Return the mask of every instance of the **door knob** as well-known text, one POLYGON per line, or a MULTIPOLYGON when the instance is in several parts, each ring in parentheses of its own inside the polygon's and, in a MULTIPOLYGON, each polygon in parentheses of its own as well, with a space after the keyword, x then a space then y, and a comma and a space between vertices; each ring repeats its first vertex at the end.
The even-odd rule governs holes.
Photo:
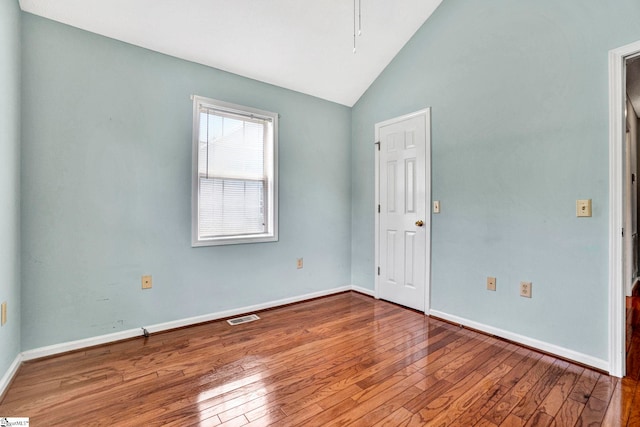
POLYGON ((424 223, 422 220, 419 220, 415 222, 415 224, 416 226, 421 227, 425 224, 424 223))

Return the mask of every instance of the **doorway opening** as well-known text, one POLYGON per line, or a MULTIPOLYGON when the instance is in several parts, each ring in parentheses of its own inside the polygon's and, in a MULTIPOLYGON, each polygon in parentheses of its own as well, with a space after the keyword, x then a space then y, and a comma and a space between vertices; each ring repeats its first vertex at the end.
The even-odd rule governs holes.
POLYGON ((639 249, 638 217, 640 196, 638 182, 638 171, 640 163, 640 151, 639 147, 640 137, 640 55, 625 59, 626 71, 625 83, 626 101, 626 128, 624 157, 625 169, 625 177, 624 181, 625 189, 624 227, 625 231, 623 238, 625 255, 624 260, 624 288, 626 297, 630 297, 634 291, 634 285, 637 285, 640 274, 639 249))
MULTIPOLYGON (((610 181, 609 204, 609 374, 620 377, 625 376, 626 366, 626 297, 631 294, 632 285, 638 273, 638 202, 639 198, 637 179, 639 162, 638 153, 638 117, 628 90, 635 84, 634 79, 627 80, 640 64, 640 41, 609 51, 609 161, 610 181)), ((640 110, 640 87, 637 101, 640 110)))

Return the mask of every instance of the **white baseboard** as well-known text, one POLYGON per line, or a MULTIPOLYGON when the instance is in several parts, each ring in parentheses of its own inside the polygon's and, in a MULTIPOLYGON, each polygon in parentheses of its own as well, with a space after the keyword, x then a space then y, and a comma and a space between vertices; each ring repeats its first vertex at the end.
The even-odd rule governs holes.
POLYGON ((446 313, 436 310, 430 310, 428 314, 436 317, 477 330, 509 340, 551 354, 608 372, 610 372, 610 365, 608 361, 597 358, 552 344, 542 341, 521 335, 505 330, 446 313))
POLYGON ((10 384, 13 378, 17 372, 23 360, 22 354, 18 354, 4 375, 0 380, 0 399, 3 397, 4 393, 10 384))
POLYGON ((192 325, 216 320, 262 310, 299 302, 343 292, 351 290, 351 286, 342 286, 344 287, 335 288, 328 290, 298 296, 240 308, 189 318, 153 325, 145 327, 149 333, 153 333, 192 325))
MULTIPOLYGON (((367 295, 374 297, 375 291, 353 285, 344 286, 284 299, 183 319, 148 326, 144 326, 150 334, 216 320, 294 303, 352 290, 367 295)), ((609 362, 561 347, 463 318, 435 310, 430 310, 429 314, 451 322, 459 324, 510 340, 552 354, 609 372, 609 362)), ((8 370, 0 380, 0 397, 7 388, 22 362, 72 351, 140 336, 143 334, 142 328, 137 328, 110 334, 104 335, 43 347, 25 351, 18 355, 8 370)))
POLYGON ((90 347, 119 341, 143 335, 143 332, 141 328, 137 328, 104 335, 47 346, 25 351, 21 354, 24 361, 32 360, 90 347))
MULTIPOLYGON (((352 290, 354 287, 346 284, 345 286, 298 296, 229 310, 147 326, 142 326, 150 333, 155 333, 188 326, 234 316, 276 307, 321 297, 352 290)), ((24 351, 22 354, 22 360, 26 361, 90 347, 103 344, 119 341, 143 335, 143 331, 142 328, 131 329, 110 334, 93 337, 24 351)), ((360 288, 354 290, 361 292, 360 288)))
POLYGON ((351 290, 373 297, 375 297, 375 291, 370 289, 364 288, 354 285, 353 284, 350 288, 351 290))

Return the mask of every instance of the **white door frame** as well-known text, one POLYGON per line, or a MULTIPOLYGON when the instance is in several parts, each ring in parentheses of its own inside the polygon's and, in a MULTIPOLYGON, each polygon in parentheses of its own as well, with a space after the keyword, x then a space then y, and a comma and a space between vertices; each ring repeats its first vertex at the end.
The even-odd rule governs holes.
POLYGON ((421 110, 380 122, 375 124, 375 138, 376 142, 374 147, 375 159, 375 177, 374 181, 375 185, 375 202, 374 206, 375 226, 375 264, 374 268, 375 286, 375 298, 380 299, 380 277, 379 273, 380 257, 380 223, 378 207, 380 203, 380 154, 379 131, 381 127, 397 122, 413 118, 419 116, 424 116, 426 125, 425 129, 427 133, 425 141, 425 177, 428 181, 425 184, 425 227, 428 233, 428 239, 425 246, 425 296, 424 313, 428 315, 430 311, 430 288, 431 266, 431 108, 426 108, 421 110))
POLYGON ((624 184, 623 177, 624 173, 623 152, 625 145, 626 123, 625 113, 626 103, 626 60, 632 57, 640 55, 640 41, 609 51, 609 189, 609 374, 619 377, 625 376, 626 366, 625 343, 626 313, 624 279, 624 256, 622 231, 624 224, 624 184))

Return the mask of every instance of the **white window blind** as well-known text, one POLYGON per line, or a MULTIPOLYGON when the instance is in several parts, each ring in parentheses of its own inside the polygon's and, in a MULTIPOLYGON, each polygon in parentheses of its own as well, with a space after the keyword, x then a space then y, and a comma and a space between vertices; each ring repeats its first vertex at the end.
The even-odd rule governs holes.
POLYGON ((275 152, 277 115, 270 113, 196 97, 194 102, 194 143, 198 145, 194 152, 195 173, 194 186, 195 208, 193 245, 203 245, 276 240, 275 203, 276 199, 275 172, 275 152))

